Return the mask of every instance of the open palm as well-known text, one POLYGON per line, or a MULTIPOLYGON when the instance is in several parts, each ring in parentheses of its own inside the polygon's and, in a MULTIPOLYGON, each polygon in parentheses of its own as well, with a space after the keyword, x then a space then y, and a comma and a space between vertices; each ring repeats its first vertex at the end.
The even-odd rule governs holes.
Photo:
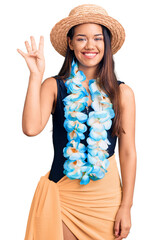
POLYGON ((40 39, 38 51, 37 48, 36 43, 34 37, 32 36, 30 37, 31 41, 31 47, 28 42, 29 41, 25 41, 25 45, 27 50, 27 53, 22 52, 20 49, 17 49, 17 50, 24 58, 31 73, 38 75, 43 75, 45 70, 45 60, 43 51, 44 49, 44 37, 42 36, 40 36, 40 39))

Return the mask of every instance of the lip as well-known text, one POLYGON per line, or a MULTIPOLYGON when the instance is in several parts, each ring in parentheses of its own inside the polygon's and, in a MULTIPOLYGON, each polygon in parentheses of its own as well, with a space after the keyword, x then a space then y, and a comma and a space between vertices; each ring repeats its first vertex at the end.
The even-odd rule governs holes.
POLYGON ((82 52, 82 53, 84 56, 85 57, 89 59, 93 58, 99 53, 97 52, 82 52), (86 56, 86 54, 87 54, 87 55, 86 56), (88 56, 88 54, 89 54, 89 55, 88 56), (90 54, 91 54, 91 55, 90 56, 90 54))

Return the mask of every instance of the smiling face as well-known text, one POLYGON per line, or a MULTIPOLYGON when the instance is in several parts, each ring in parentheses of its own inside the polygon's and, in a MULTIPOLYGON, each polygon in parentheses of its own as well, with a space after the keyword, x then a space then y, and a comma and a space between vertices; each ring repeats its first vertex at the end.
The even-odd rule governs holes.
POLYGON ((84 23, 86 24, 82 24, 75 26, 74 31, 74 35, 72 41, 69 37, 68 40, 69 46, 71 50, 74 50, 74 53, 79 63, 79 70, 81 70, 89 68, 93 68, 93 70, 95 70, 102 59, 104 55, 104 39, 103 35, 102 28, 100 25, 91 23, 84 23))

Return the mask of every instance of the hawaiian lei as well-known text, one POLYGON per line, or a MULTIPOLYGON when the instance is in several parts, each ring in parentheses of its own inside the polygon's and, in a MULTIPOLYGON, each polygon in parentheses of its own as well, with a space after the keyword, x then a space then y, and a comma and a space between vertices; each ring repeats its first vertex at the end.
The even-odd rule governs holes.
POLYGON ((107 158, 109 155, 107 151, 108 145, 111 144, 107 138, 107 132, 111 127, 112 123, 112 119, 115 115, 114 111, 112 107, 113 106, 107 94, 101 89, 99 90, 95 79, 89 80, 89 89, 91 96, 92 102, 91 107, 94 109, 88 114, 82 112, 88 104, 88 96, 89 94, 85 88, 83 87, 81 82, 86 80, 86 77, 83 72, 78 70, 78 66, 73 59, 71 67, 71 73, 65 84, 68 93, 71 93, 63 99, 65 107, 64 106, 65 115, 64 128, 66 129, 68 142, 66 146, 63 150, 63 154, 65 158, 69 158, 63 164, 64 169, 63 173, 72 180, 75 179, 81 179, 80 184, 88 184, 91 179, 95 181, 103 178, 104 177, 110 162, 107 158), (85 121, 90 128, 89 136, 86 140, 88 144, 87 147, 84 144, 80 143, 80 139, 86 139, 84 134, 87 130, 87 128, 85 121))

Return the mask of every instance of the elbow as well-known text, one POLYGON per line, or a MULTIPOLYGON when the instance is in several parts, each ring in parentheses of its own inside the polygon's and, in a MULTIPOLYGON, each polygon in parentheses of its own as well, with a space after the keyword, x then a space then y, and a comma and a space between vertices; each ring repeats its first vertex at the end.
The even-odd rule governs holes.
POLYGON ((134 166, 134 164, 137 165, 137 155, 136 151, 133 151, 129 153, 122 153, 119 155, 119 159, 121 164, 123 163, 124 164, 127 162, 129 162, 133 164, 134 166))
POLYGON ((30 137, 38 135, 43 129, 41 124, 39 123, 34 123, 32 124, 25 121, 24 120, 23 118, 22 123, 22 130, 25 135, 30 137))
POLYGON ((36 136, 38 134, 34 134, 34 132, 28 130, 22 129, 23 133, 27 136, 31 137, 32 136, 36 136))
POLYGON ((133 150, 131 151, 125 152, 125 156, 129 158, 136 159, 137 157, 137 153, 134 149, 134 152, 133 150))
POLYGON ((36 130, 28 128, 22 127, 22 130, 25 135, 30 137, 38 135, 42 130, 39 129, 38 131, 38 129, 36 130))
POLYGON ((126 157, 135 159, 134 158, 136 159, 137 158, 137 154, 136 147, 134 146, 127 147, 129 146, 125 147, 126 148, 122 147, 119 147, 119 155, 122 157, 126 157))
POLYGON ((119 151, 119 155, 120 161, 123 161, 125 159, 126 160, 127 158, 127 162, 129 160, 134 162, 135 161, 136 163, 137 159, 137 154, 136 149, 126 150, 122 149, 119 151))

